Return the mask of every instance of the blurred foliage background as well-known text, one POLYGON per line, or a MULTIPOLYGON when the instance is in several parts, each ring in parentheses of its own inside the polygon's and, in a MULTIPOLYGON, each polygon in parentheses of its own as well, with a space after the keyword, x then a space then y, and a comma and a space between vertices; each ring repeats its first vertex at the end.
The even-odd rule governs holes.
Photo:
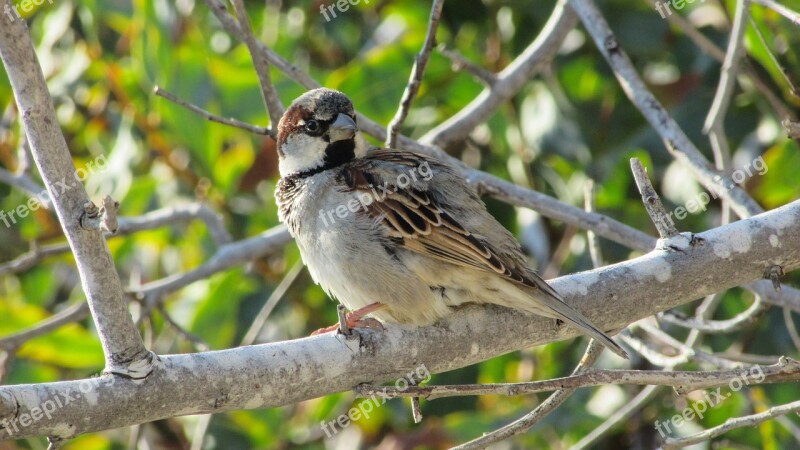
MULTIPOLYGON (((235 240, 278 226, 273 194, 278 175, 274 141, 209 121, 152 94, 156 85, 214 113, 268 126, 248 50, 224 31, 202 1, 56 0, 42 4, 28 22, 76 168, 105 157, 108 168, 94 171, 83 182, 94 200, 108 194, 120 202, 120 214, 127 217, 190 202, 202 202, 220 213, 235 240)), ((629 158, 636 155, 646 164, 670 211, 704 190, 666 151, 657 136, 627 99, 586 33, 578 25, 551 66, 474 131, 470 141, 447 150, 473 166, 582 207, 584 182, 590 178, 597 182, 597 206, 602 213, 655 235, 630 174, 629 158)), ((204 449, 438 448, 466 441, 509 422, 534 408, 546 396, 457 398, 423 402, 424 422, 413 424, 408 403, 394 399, 329 440, 319 427, 358 403, 350 392, 279 408, 214 415, 199 446, 200 417, 175 418, 140 427, 81 436, 65 444, 66 449, 188 448, 188 441, 204 449)), ((345 91, 360 111, 385 125, 394 115, 414 58, 423 43, 430 5, 420 1, 364 0, 327 22, 319 10, 331 1, 247 2, 255 33, 267 45, 329 87, 345 91)), ((169 323, 158 309, 142 314, 142 304, 132 295, 132 306, 150 348, 161 354, 197 351, 200 340, 213 350, 237 346, 271 292, 300 259, 293 243, 278 253, 194 283, 162 299, 173 322, 197 337, 194 343, 169 323)), ((719 79, 720 64, 662 18, 650 1, 608 0, 599 5, 647 83, 695 143, 712 159, 707 137, 701 130, 719 79)), ((749 81, 737 89, 725 125, 733 151, 733 169, 744 168, 761 156, 768 170, 753 170, 742 185, 767 210, 800 198, 798 142, 785 138, 779 113, 749 81)), ((437 40, 491 71, 503 69, 535 38, 552 11, 554 1, 464 0, 446 2, 437 40)), ((215 247, 207 227, 199 220, 109 239, 119 274, 130 288, 194 268, 214 255, 215 247)), ((29 270, 0 272, 0 337, 23 329, 85 298, 69 253, 49 257, 29 270)), ((26 342, 7 365, 3 384, 34 383, 86 377, 103 371, 103 354, 90 318, 26 342)), ((578 441, 636 395, 639 387, 607 386, 581 390, 529 433, 495 448, 564 448, 578 441)), ((584 232, 490 199, 488 208, 521 239, 536 265, 549 277, 591 268, 584 232)), ((432 383, 515 382, 568 375, 584 349, 585 339, 576 339, 502 356, 476 366, 434 376, 432 383)), ((449 60, 435 51, 403 132, 416 138, 464 107, 484 88, 468 74, 454 70, 449 60)), ((302 271, 258 335, 257 343, 297 338, 336 320, 335 304, 302 271)), ((743 331, 706 337, 701 348, 714 351, 797 356, 780 311, 775 308, 743 331)), ((640 412, 594 445, 594 449, 653 448, 660 440, 653 423, 680 413, 687 401, 662 388, 640 412)), ((744 389, 679 431, 687 434, 797 397, 797 386, 773 385, 744 389)), ((0 230, 0 264, 13 260, 37 245, 64 241, 54 213, 40 209, 0 230)), ((791 80, 800 83, 798 26, 755 4, 751 14, 791 80)), ((730 432, 720 441, 725 448, 798 448, 797 417, 730 432)), ((20 170, 21 131, 8 80, 0 71, 0 166, 11 172, 20 170)), ((756 77, 794 114, 800 104, 750 25, 745 44, 756 77)), ((677 11, 720 48, 727 46, 733 3, 708 0, 677 11)), ((680 231, 701 231, 721 224, 720 201, 712 201, 708 208, 677 222, 680 231)), ((753 294, 736 288, 726 293, 715 318, 729 318, 748 307, 753 294)), ((0 183, 0 209, 7 212, 28 201, 28 193, 0 183)), ((285 105, 305 90, 273 69, 273 80, 285 105)), ((606 263, 623 261, 637 254, 618 244, 602 241, 606 263)), ((45 449, 44 438, 0 444, 0 449, 45 449)), ((619 359, 603 356, 600 367, 621 367, 619 359)), ((632 368, 650 368, 646 362, 633 358, 632 368)), ((679 339, 686 330, 668 328, 679 339)), ((798 11, 800 1, 784 2, 798 11)), ((796 273, 784 281, 797 285, 796 273)), ((693 315, 692 303, 681 310, 693 315)))

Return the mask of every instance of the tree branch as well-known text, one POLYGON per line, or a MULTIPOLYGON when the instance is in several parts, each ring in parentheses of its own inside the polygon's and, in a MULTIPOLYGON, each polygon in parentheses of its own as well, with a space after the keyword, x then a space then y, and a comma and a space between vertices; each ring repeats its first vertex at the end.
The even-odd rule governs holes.
MULTIPOLYGON (((205 353, 158 357, 153 372, 143 380, 135 381, 121 377, 101 377, 93 382, 77 381, 0 387, 0 428, 0 438, 48 435, 67 436, 182 415, 279 406, 351 389, 358 384, 394 380, 423 363, 433 374, 456 369, 516 350, 575 336, 577 331, 567 326, 558 327, 552 319, 523 315, 501 307, 468 305, 434 326, 422 327, 392 325, 382 332, 366 331, 350 340, 333 333, 290 341, 205 353), (44 417, 24 428, 8 429, 10 421, 63 394, 80 392, 81 384, 88 393, 59 409, 53 417, 44 417)), ((800 205, 798 201, 767 213, 694 235, 693 244, 680 250, 661 249, 632 260, 550 281, 551 285, 573 306, 604 331, 620 329, 633 322, 713 292, 724 290, 762 277, 766 267, 778 263, 788 272, 800 266, 800 205)))
POLYGON ((679 233, 671 218, 667 213, 655 189, 650 181, 646 170, 638 158, 631 158, 630 163, 635 182, 640 193, 646 210, 657 230, 661 239, 669 239, 678 235, 679 233))
MULTIPOLYGON (((7 21, 0 32, 0 55, 6 69, 36 164, 49 193, 65 234, 74 254, 84 291, 96 325, 106 360, 106 370, 112 373, 142 375, 148 371, 142 364, 153 357, 145 347, 128 311, 126 302, 113 260, 102 233, 98 230, 87 230, 81 227, 81 219, 86 213, 86 205, 91 203, 83 187, 75 178, 75 169, 64 137, 59 127, 52 101, 24 20, 7 21), (70 183, 76 189, 62 190, 65 183, 70 183)), ((9 0, 2 0, 3 7, 11 7, 9 0)))
POLYGON ((608 62, 625 93, 659 135, 667 148, 677 160, 689 168, 707 189, 712 190, 721 197, 730 202, 732 208, 741 218, 760 213, 764 210, 726 174, 714 169, 708 161, 671 117, 666 110, 646 87, 627 55, 621 47, 605 19, 592 0, 569 0, 570 5, 578 15, 600 51, 608 62))
MULTIPOLYGON (((564 402, 574 393, 575 389, 569 388, 559 388, 532 411, 514 422, 457 447, 452 450, 461 450, 484 449, 489 445, 523 433, 540 421, 564 402)), ((602 344, 597 343, 594 339, 590 339, 589 344, 583 356, 574 370, 571 376, 580 376, 591 371, 592 367, 600 356, 604 348, 602 344)))
POLYGON ((486 88, 462 110, 424 135, 420 140, 421 143, 444 147, 463 140, 480 124, 488 120, 498 107, 513 97, 539 70, 552 61, 567 35, 576 25, 577 19, 565 0, 559 0, 550 18, 538 36, 511 64, 498 74, 495 82, 486 88))
POLYGON ((166 91, 158 85, 152 89, 155 95, 166 99, 204 118, 209 121, 218 123, 245 130, 258 135, 268 135, 276 139, 276 129, 253 125, 236 119, 223 117, 213 114, 166 91))
POLYGON ((755 322, 768 307, 760 300, 762 299, 756 293, 754 302, 747 310, 728 320, 708 320, 692 317, 682 317, 673 312, 665 312, 659 316, 659 320, 685 328, 694 329, 711 334, 716 334, 727 333, 735 331, 755 322))
POLYGON ((397 136, 408 114, 412 102, 419 90, 423 76, 426 67, 431 53, 436 43, 436 35, 444 2, 444 0, 434 0, 431 9, 427 31, 423 46, 420 52, 415 59, 406 89, 405 89, 398 109, 387 129, 387 136, 385 142, 385 148, 394 148, 397 140, 397 136))
POLYGON ((800 25, 800 14, 790 9, 785 6, 778 3, 773 0, 752 0, 753 2, 771 9, 797 25, 800 25))
MULTIPOLYGON (((591 369, 581 372, 574 372, 570 376, 542 381, 506 383, 457 385, 413 386, 405 386, 401 388, 394 386, 359 386, 354 390, 358 395, 365 398, 376 394, 386 398, 411 397, 418 396, 428 400, 461 396, 490 395, 517 396, 568 389, 606 385, 653 385, 673 387, 678 395, 684 395, 695 390, 706 389, 725 385, 733 378, 741 377, 743 373, 750 373, 751 367, 715 371, 677 371, 643 370, 591 369)), ((757 366, 764 372, 764 380, 758 384, 779 383, 800 380, 800 362, 786 358, 777 363, 766 367, 757 366)))
MULTIPOLYGON (((214 242, 218 247, 231 242, 232 238, 225 227, 223 219, 220 214, 201 203, 187 203, 151 211, 140 216, 119 218, 118 230, 113 234, 105 233, 106 239, 129 234, 144 230, 148 230, 163 226, 173 225, 177 222, 184 222, 199 219, 205 223, 214 242)), ((69 245, 60 243, 38 247, 34 244, 29 252, 19 256, 13 260, 0 265, 0 275, 12 272, 21 272, 32 268, 46 257, 71 251, 69 245)))
POLYGON ((271 80, 268 61, 261 52, 251 27, 244 4, 242 0, 231 0, 239 22, 243 34, 244 40, 252 59, 254 67, 260 82, 262 98, 267 110, 270 120, 271 128, 273 132, 272 137, 276 139, 276 133, 279 122, 284 112, 284 107, 271 80))
POLYGON ((752 415, 730 419, 726 421, 721 425, 706 430, 700 433, 684 438, 666 438, 663 447, 664 450, 682 448, 686 446, 702 442, 721 435, 731 430, 738 428, 755 426, 763 422, 779 416, 794 413, 800 411, 800 401, 794 402, 771 408, 764 412, 752 415))
POLYGON ((148 296, 159 297, 188 285, 198 280, 203 279, 215 273, 255 259, 272 252, 291 242, 291 237, 285 226, 276 226, 255 236, 221 246, 214 255, 198 267, 186 273, 178 274, 146 284, 136 288, 129 288, 130 292, 142 297, 148 296))

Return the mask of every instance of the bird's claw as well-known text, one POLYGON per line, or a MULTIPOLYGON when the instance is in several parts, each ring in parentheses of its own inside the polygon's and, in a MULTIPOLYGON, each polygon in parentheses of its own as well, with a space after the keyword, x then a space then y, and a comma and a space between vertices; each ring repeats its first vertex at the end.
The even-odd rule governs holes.
MULTIPOLYGON (((364 317, 366 315, 379 310, 386 308, 387 305, 377 302, 351 312, 346 315, 346 324, 349 329, 353 329, 364 328, 382 331, 386 329, 381 322, 376 319, 364 317)), ((327 333, 333 331, 337 331, 341 329, 340 324, 335 324, 330 326, 318 329, 311 334, 312 336, 327 333)))

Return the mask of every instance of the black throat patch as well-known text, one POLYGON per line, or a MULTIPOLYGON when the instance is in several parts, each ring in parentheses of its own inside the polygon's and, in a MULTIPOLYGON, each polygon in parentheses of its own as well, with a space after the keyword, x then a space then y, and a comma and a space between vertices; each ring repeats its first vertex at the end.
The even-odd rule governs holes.
POLYGON ((328 144, 325 151, 324 162, 321 166, 298 173, 292 177, 305 178, 330 169, 338 167, 355 159, 355 139, 347 139, 328 144))

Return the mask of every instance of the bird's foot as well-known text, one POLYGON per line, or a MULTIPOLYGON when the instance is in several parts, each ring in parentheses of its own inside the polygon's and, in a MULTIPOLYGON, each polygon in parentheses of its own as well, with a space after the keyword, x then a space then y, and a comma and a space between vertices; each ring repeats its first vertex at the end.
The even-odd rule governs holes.
MULTIPOLYGON (((386 308, 388 306, 379 302, 376 302, 346 314, 345 322, 348 329, 357 328, 365 328, 379 330, 384 330, 383 324, 376 319, 363 317, 373 312, 386 308)), ((343 328, 340 324, 334 324, 334 325, 316 330, 311 335, 317 335, 339 330, 343 328)), ((349 334, 343 330, 342 330, 345 334, 349 334)))

